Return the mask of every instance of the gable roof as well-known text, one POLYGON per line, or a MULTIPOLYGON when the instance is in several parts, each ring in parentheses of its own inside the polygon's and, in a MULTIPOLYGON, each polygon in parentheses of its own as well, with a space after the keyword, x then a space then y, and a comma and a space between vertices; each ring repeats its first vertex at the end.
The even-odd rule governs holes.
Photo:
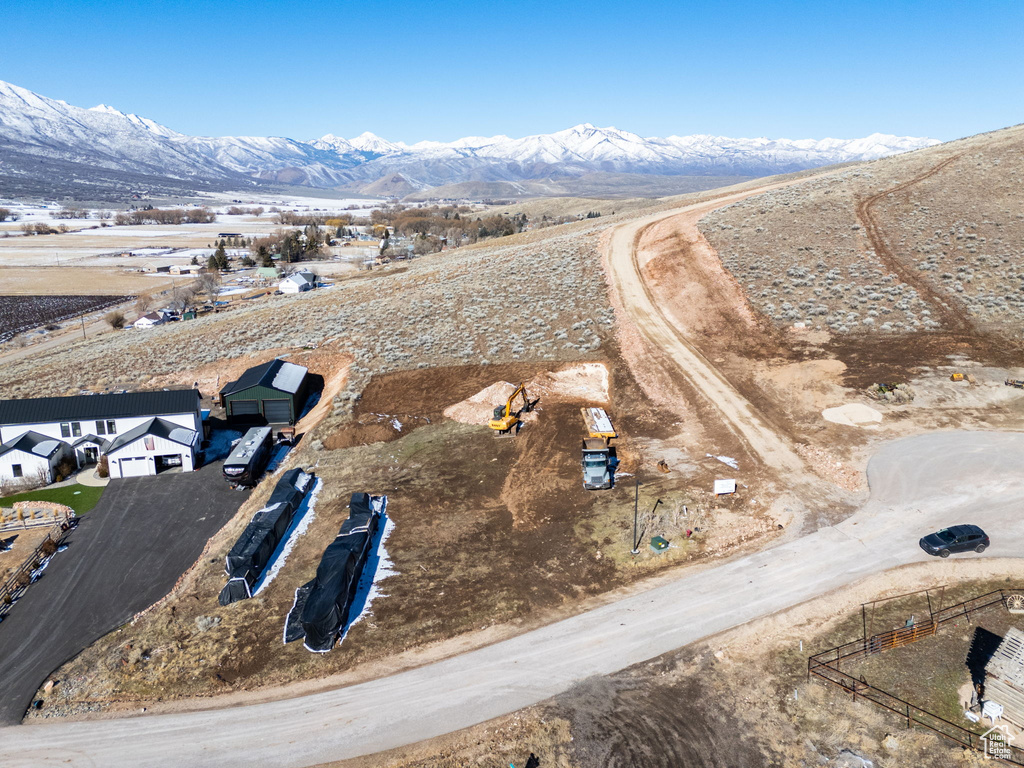
POLYGON ((137 440, 149 435, 157 436, 186 446, 193 446, 196 442, 198 432, 160 418, 156 417, 121 435, 111 442, 104 452, 109 454, 137 440))
POLYGON ((317 278, 314 273, 304 270, 303 270, 287 276, 283 281, 290 281, 300 286, 303 285, 316 283, 317 278))
POLYGON ((48 459, 68 444, 58 440, 33 431, 29 431, 6 443, 0 445, 0 455, 17 450, 48 459))
POLYGON ((36 424, 47 423, 165 415, 184 413, 198 413, 201 394, 197 389, 183 389, 115 394, 105 394, 13 400, 0 400, 0 425, 36 424))
POLYGON ((297 392, 309 371, 305 367, 278 359, 266 363, 246 370, 239 379, 226 385, 220 391, 221 396, 230 395, 255 386, 261 386, 293 394, 297 392))
POLYGON ((92 444, 104 449, 110 444, 110 441, 102 437, 91 434, 86 434, 71 443, 72 447, 77 447, 84 444, 92 444))

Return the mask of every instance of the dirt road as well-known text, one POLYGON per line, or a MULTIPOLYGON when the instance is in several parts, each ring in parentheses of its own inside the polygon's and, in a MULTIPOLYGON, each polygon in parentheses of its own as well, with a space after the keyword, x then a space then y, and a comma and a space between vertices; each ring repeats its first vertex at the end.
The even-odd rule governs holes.
MULTIPOLYGON (((225 710, 101 721, 20 726, 0 729, 0 764, 7 766, 229 766, 308 766, 396 747, 463 728, 543 700, 590 676, 610 673, 900 565, 929 559, 917 546, 919 536, 946 525, 967 522, 979 524, 991 534, 993 545, 982 557, 1017 557, 1024 545, 1018 510, 1024 501, 1024 434, 948 432, 915 437, 888 444, 872 459, 868 471, 873 496, 865 507, 842 523, 760 553, 740 558, 512 639, 437 663, 366 683, 306 697, 225 710)), ((949 562, 979 554, 955 555, 949 562)))
POLYGON ((770 186, 727 196, 639 219, 616 228, 607 242, 606 265, 613 290, 618 294, 618 302, 650 347, 645 364, 660 368, 670 378, 682 376, 688 379, 693 385, 721 415, 724 422, 744 444, 769 467, 786 472, 803 471, 803 462, 788 443, 771 429, 760 414, 717 370, 666 315, 654 300, 641 274, 638 245, 645 231, 658 222, 671 217, 686 239, 704 239, 695 225, 701 216, 713 210, 763 192, 770 186))
POLYGON ((883 190, 859 202, 857 206, 857 215, 864 226, 870 244, 883 263, 904 282, 913 287, 939 314, 945 327, 956 332, 969 332, 971 328, 967 308, 950 293, 938 291, 919 270, 903 262, 894 255, 873 212, 874 205, 880 200, 897 194, 933 176, 963 156, 958 154, 941 162, 929 170, 894 187, 883 190))

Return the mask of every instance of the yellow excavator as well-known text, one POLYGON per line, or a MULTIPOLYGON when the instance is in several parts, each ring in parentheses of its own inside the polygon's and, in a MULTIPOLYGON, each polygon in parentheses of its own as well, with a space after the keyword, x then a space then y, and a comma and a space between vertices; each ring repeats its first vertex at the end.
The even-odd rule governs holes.
POLYGON ((493 410, 493 418, 488 422, 488 426, 495 431, 496 436, 514 436, 520 423, 520 414, 524 412, 531 412, 533 405, 529 400, 525 387, 525 383, 520 383, 509 397, 504 405, 496 406, 493 410), (518 411, 513 411, 513 405, 518 395, 522 395, 523 407, 518 411))

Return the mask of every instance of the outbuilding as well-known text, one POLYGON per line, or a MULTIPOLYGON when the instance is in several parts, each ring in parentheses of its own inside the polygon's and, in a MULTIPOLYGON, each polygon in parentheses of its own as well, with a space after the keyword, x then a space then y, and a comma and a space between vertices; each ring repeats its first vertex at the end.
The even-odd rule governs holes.
POLYGON ((239 379, 228 384, 219 393, 229 423, 287 424, 294 424, 300 415, 307 396, 307 369, 296 364, 277 359, 247 370, 239 379))

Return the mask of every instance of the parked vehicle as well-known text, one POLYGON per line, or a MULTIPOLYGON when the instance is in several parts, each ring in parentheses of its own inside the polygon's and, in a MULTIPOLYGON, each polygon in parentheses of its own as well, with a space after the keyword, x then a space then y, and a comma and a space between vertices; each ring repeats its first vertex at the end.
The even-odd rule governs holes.
POLYGON ((955 552, 962 552, 973 551, 979 553, 983 552, 990 544, 990 539, 981 528, 975 525, 956 525, 936 532, 923 537, 919 543, 921 547, 927 554, 940 556, 944 558, 955 552))
POLYGON ((612 488, 614 481, 614 467, 617 461, 610 441, 617 436, 606 412, 602 408, 586 407, 580 410, 586 426, 588 436, 582 441, 582 459, 583 485, 586 490, 600 490, 612 488))
POLYGON ((257 484, 270 459, 273 445, 273 430, 269 427, 256 427, 249 430, 239 441, 223 464, 222 472, 225 478, 235 487, 243 486, 251 487, 257 484))

